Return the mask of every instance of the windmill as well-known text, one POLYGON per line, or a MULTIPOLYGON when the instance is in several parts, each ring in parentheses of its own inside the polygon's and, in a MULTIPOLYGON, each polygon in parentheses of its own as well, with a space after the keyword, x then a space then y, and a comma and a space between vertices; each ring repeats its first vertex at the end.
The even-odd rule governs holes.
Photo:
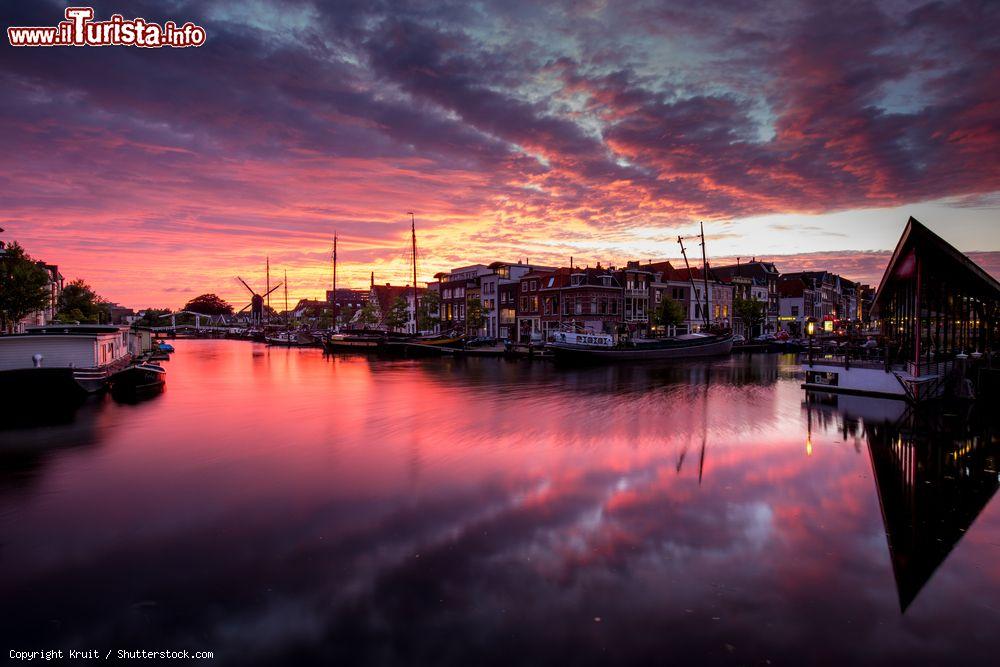
POLYGON ((252 322, 258 324, 264 321, 264 302, 266 297, 280 287, 282 283, 279 283, 272 287, 269 287, 263 295, 256 292, 241 277, 237 276, 236 279, 248 290, 251 295, 251 301, 236 313, 241 314, 249 308, 252 322))

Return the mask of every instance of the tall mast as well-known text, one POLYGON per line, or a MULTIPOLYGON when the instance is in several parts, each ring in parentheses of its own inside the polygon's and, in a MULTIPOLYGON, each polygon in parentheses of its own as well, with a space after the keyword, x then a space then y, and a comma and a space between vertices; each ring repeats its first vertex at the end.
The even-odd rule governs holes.
POLYGON ((411 219, 412 264, 413 274, 413 306, 412 310, 414 325, 414 333, 417 333, 417 255, 416 246, 415 225, 414 212, 409 212, 411 219))
POLYGON ((333 266, 332 301, 333 323, 335 330, 337 325, 337 272, 337 232, 335 231, 333 246, 332 260, 333 266))
POLYGON ((706 249, 703 222, 700 222, 701 245, 703 257, 703 275, 705 294, 705 315, 706 329, 710 326, 711 321, 710 317, 709 304, 708 279, 707 274, 708 269, 707 264, 706 249))
POLYGON ((691 301, 694 302, 696 289, 693 277, 693 273, 689 263, 683 243, 683 237, 678 236, 678 240, 688 273, 689 281, 692 288, 691 301))
POLYGON ((286 328, 290 323, 290 314, 288 308, 288 292, 287 269, 284 272, 284 292, 285 310, 286 328))
POLYGON ((268 312, 270 309, 270 302, 269 297, 270 291, 269 264, 269 255, 266 258, 266 296, 267 300, 266 304, 267 308, 265 310, 265 321, 269 316, 268 312))

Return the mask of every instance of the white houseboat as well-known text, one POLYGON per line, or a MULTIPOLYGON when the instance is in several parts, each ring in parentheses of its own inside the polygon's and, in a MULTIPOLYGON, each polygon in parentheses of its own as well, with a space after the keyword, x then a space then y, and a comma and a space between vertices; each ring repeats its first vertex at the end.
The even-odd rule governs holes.
POLYGON ((93 393, 104 389, 113 375, 128 368, 132 358, 129 348, 129 330, 107 325, 51 325, 27 328, 26 333, 0 337, 0 391, 4 395, 31 401, 33 397, 46 398, 93 393))

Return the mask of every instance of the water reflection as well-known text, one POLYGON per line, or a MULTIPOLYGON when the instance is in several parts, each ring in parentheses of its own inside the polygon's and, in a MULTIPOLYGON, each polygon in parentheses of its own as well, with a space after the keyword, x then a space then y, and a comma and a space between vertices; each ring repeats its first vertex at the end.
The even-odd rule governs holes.
MULTIPOLYGON (((171 362, 169 391, 148 404, 84 406, 78 414, 80 448, 50 449, 28 490, 0 498, 0 638, 7 644, 158 646, 213 650, 223 663, 580 664, 669 661, 702 663, 975 661, 988 659, 995 647, 995 617, 973 602, 1000 593, 1000 570, 991 557, 1000 538, 1000 517, 986 500, 978 522, 902 617, 879 504, 884 483, 866 448, 900 419, 850 402, 805 402, 792 364, 771 354, 688 364, 557 369, 547 364, 478 359, 384 361, 223 341, 183 341, 171 362)), ((70 436, 41 428, 34 437, 50 442, 70 436)), ((0 449, 13 441, 0 432, 0 449)))
POLYGON ((955 425, 946 431, 937 430, 942 426, 937 420, 914 415, 892 428, 872 428, 868 439, 901 607, 905 611, 992 498, 998 487, 998 457, 1000 449, 995 430, 985 423, 978 428, 955 425))
POLYGON ((844 437, 865 438, 875 480, 901 610, 905 612, 991 500, 1000 484, 1000 448, 996 419, 987 406, 934 409, 915 409, 896 401, 816 393, 809 396, 806 403, 809 420, 834 421, 844 437))

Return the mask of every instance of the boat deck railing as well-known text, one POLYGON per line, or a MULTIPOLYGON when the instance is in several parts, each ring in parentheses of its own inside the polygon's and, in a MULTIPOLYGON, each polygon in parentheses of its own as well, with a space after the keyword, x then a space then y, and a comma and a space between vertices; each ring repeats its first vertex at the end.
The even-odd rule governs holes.
POLYGON ((835 355, 816 355, 807 359, 806 364, 810 367, 814 365, 823 365, 844 367, 845 369, 856 368, 863 368, 877 370, 882 370, 888 372, 892 370, 892 366, 886 364, 884 360, 880 359, 874 359, 854 358, 848 355, 837 354, 835 355))

